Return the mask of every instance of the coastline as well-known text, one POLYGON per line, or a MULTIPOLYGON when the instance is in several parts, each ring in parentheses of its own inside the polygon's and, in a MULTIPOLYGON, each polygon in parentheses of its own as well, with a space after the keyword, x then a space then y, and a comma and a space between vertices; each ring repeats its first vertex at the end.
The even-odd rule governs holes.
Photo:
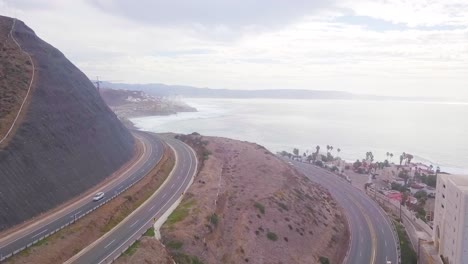
MULTIPOLYGON (((440 166, 441 170, 453 174, 468 174, 468 166, 464 162, 468 156, 468 148, 461 146, 460 153, 453 153, 448 144, 437 143, 445 147, 432 146, 431 136, 425 141, 418 133, 424 133, 429 129, 435 130, 432 134, 441 136, 445 129, 440 127, 429 128, 423 121, 424 128, 413 132, 413 138, 404 139, 397 135, 393 135, 392 125, 387 120, 382 121, 385 127, 379 125, 369 131, 353 131, 353 119, 342 121, 333 116, 331 121, 324 119, 321 112, 317 113, 312 112, 310 119, 300 118, 293 118, 285 114, 283 109, 304 107, 296 103, 298 101, 262 100, 257 101, 249 100, 201 99, 186 99, 184 101, 198 109, 197 113, 179 113, 168 116, 149 116, 130 119, 138 129, 160 133, 169 131, 186 134, 194 132, 198 132, 205 135, 226 137, 246 141, 255 142, 264 146, 273 152, 285 150, 291 151, 295 148, 299 148, 301 152, 314 151, 317 144, 324 148, 328 143, 343 150, 340 154, 342 159, 352 163, 358 159, 362 159, 367 151, 372 151, 375 155, 375 160, 385 160, 385 152, 400 153, 405 152, 414 154, 413 162, 427 165, 440 166), (273 115, 269 116, 258 112, 269 106, 274 101, 273 115), (391 141, 387 142, 386 131, 397 140, 396 144, 391 141), (305 122, 312 122, 310 129, 305 122), (284 121, 284 124, 276 124, 284 121), (276 107, 279 103, 280 107, 276 107), (371 139, 369 135, 373 135, 371 139)), ((326 102, 320 101, 318 105, 319 109, 325 109, 329 106, 335 106, 339 109, 351 107, 345 102, 326 102)), ((303 100, 305 106, 318 102, 303 100)), ((398 162, 396 155, 391 161, 398 162)), ((449 110, 458 110, 451 108, 454 106, 448 105, 449 110)), ((411 107, 417 103, 410 102, 411 107)), ((409 107, 405 103, 402 107, 409 107)), ((396 116, 392 111, 391 116, 396 116)))

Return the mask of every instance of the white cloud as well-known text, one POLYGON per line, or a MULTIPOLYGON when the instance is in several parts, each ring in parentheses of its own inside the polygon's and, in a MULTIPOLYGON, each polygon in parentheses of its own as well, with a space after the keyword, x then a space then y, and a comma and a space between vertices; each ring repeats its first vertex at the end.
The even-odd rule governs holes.
MULTIPOLYGON (((301 15, 280 27, 273 28, 254 19, 238 27, 214 23, 210 26, 195 23, 188 25, 181 23, 150 23, 111 12, 104 12, 85 1, 52 1, 48 7, 26 8, 6 3, 0 0, 0 7, 9 7, 8 12, 15 12, 43 38, 61 50, 89 76, 99 75, 106 79, 138 83, 159 82, 163 83, 238 89, 293 88, 335 90, 376 94, 395 94, 460 97, 468 98, 466 86, 468 82, 468 30, 461 18, 468 9, 460 5, 455 14, 451 4, 444 8, 446 1, 434 4, 435 8, 420 0, 411 1, 403 7, 403 1, 354 1, 342 0, 334 7, 306 16, 301 15), (407 25, 412 28, 390 28, 384 31, 372 30, 365 24, 351 24, 333 19, 350 13, 407 25), (405 10, 398 16, 390 15, 398 8, 405 10), (446 25, 457 26, 453 28, 439 28, 446 25), (241 32, 233 37, 232 30, 241 32), (258 29, 268 26, 269 30, 258 29)), ((243 15, 234 13, 239 16, 236 21, 241 19, 243 15)), ((4 15, 7 8, 0 8, 4 15)))
POLYGON ((468 26, 468 2, 465 0, 440 0, 436 1, 432 0, 343 0, 338 2, 338 6, 352 10, 356 15, 373 17, 396 23, 402 23, 412 27, 424 26, 427 27, 444 25, 459 26, 468 26))

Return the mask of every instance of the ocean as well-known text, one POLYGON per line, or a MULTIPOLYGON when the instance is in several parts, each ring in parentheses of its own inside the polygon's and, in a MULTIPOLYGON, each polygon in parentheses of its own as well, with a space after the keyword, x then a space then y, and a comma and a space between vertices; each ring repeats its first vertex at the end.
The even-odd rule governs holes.
POLYGON ((468 103, 376 101, 330 100, 288 100, 266 99, 183 99, 186 103, 197 108, 199 112, 178 114, 167 116, 152 116, 131 119, 138 128, 146 131, 188 133, 197 132, 204 135, 225 137, 259 143, 274 152, 285 150, 292 152, 292 148, 299 148, 301 153, 315 151, 315 146, 320 145, 322 152, 326 152, 326 144, 334 147, 333 154, 336 155, 336 148, 342 149, 338 156, 349 161, 365 158, 365 152, 372 151, 377 161, 386 159, 386 152, 394 153, 392 161, 399 164, 399 157, 402 152, 411 153, 415 157, 413 161, 440 166, 443 171, 456 174, 468 174, 468 103))

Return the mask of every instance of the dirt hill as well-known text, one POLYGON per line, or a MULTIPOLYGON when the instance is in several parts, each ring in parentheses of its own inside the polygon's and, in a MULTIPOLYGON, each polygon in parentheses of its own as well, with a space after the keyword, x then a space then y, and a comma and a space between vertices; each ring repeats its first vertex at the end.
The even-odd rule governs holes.
POLYGON ((190 188, 181 204, 168 219, 162 229, 162 241, 177 263, 282 263, 286 264, 301 263, 325 263, 326 258, 331 263, 341 263, 348 247, 349 234, 344 214, 327 190, 309 181, 291 166, 259 145, 227 139, 193 135, 180 137, 194 147, 203 161, 203 167, 190 188))
MULTIPOLYGON (((11 127, 11 112, 15 115, 24 99, 28 84, 31 79, 32 66, 35 65, 35 77, 30 93, 12 134, 0 146, 0 231, 26 220, 50 209, 85 191, 111 174, 132 157, 134 149, 134 139, 127 129, 123 127, 115 115, 105 104, 88 78, 59 51, 36 36, 34 32, 21 21, 16 21, 12 31, 13 19, 0 16, 0 99, 0 128, 11 127), (33 63, 26 57, 24 51, 30 55, 33 63), (17 41, 16 47, 13 38, 17 41)), ((4 136, 4 129, 0 133, 0 139, 4 136)))
POLYGON ((5 23, 0 24, 0 107, 0 140, 4 137, 11 126, 14 120, 23 100, 27 93, 32 75, 32 65, 28 56, 24 53, 21 50, 10 35, 13 20, 10 20, 11 24, 5 23))

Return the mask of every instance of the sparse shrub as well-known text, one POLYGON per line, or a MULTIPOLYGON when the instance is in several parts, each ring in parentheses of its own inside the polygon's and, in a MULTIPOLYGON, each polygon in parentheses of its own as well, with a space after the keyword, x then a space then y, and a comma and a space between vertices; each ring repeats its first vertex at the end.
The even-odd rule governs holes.
POLYGON ((267 234, 267 238, 272 241, 277 241, 278 237, 275 233, 271 232, 268 232, 267 234))
POLYGON ((321 256, 320 255, 319 260, 320 264, 330 264, 329 259, 325 257, 321 256))
POLYGON ((287 205, 283 204, 285 203, 277 202, 277 205, 281 208, 287 211, 288 211, 288 209, 287 205))
POLYGON ((218 217, 216 213, 213 213, 210 217, 210 223, 214 225, 215 226, 217 226, 218 222, 218 217))
POLYGON ((260 213, 265 214, 265 207, 261 204, 257 202, 254 204, 254 207, 258 209, 260 212, 260 213))
POLYGON ((175 263, 182 264, 203 264, 203 262, 195 256, 188 255, 181 253, 177 253, 173 255, 173 260, 174 258, 175 263))
POLYGON ((165 245, 168 247, 172 249, 178 250, 178 249, 182 248, 183 244, 183 242, 179 241, 170 241, 165 245))
POLYGON ((207 160, 212 153, 210 151, 206 150, 204 150, 203 153, 203 159, 206 160, 207 160))

